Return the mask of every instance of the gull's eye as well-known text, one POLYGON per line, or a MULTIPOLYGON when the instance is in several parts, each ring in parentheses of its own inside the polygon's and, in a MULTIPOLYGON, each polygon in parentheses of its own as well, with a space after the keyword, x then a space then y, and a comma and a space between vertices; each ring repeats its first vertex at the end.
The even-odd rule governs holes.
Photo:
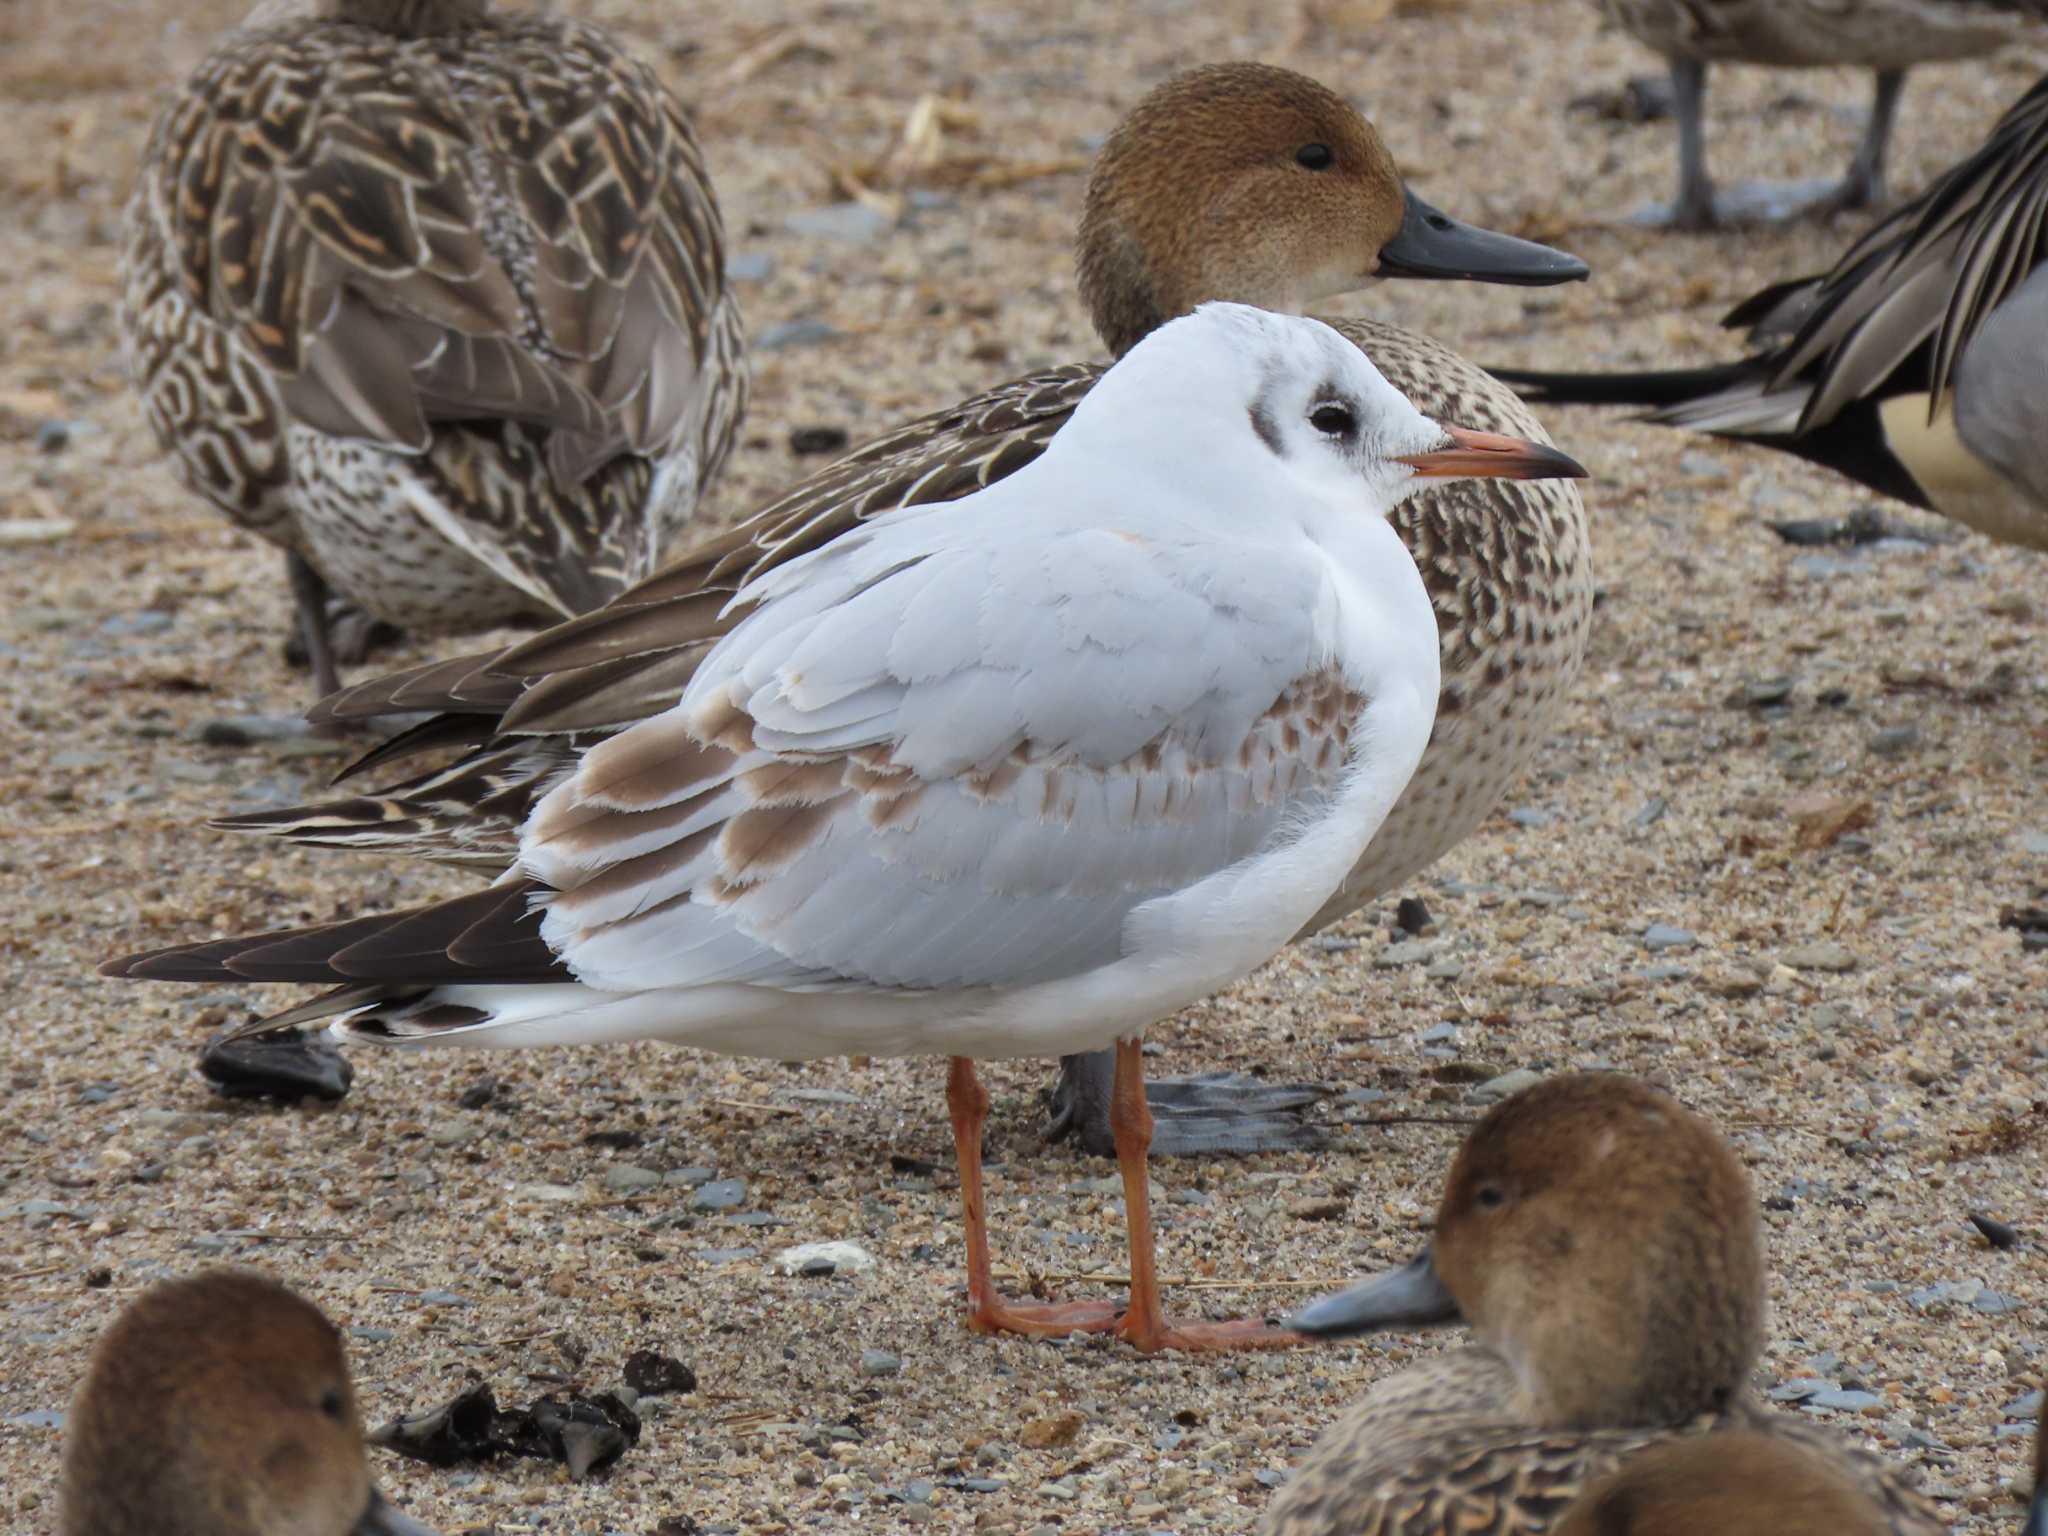
POLYGON ((344 1399, 341 1390, 331 1387, 322 1395, 319 1405, 320 1411, 329 1418, 339 1421, 343 1418, 344 1399))
POLYGON ((1354 434, 1357 428, 1357 420, 1351 408, 1343 404, 1326 403, 1316 407, 1310 414, 1309 421, 1316 430, 1334 438, 1347 438, 1354 434))
POLYGON ((1479 1186, 1474 1195, 1475 1203, 1483 1209, 1497 1209, 1504 1205, 1507 1199, 1506 1192, 1497 1184, 1487 1183, 1479 1186))
POLYGON ((1301 146, 1297 151, 1295 157, 1298 164, 1311 171, 1320 171, 1328 168, 1335 162, 1332 150, 1325 144, 1312 142, 1301 146))

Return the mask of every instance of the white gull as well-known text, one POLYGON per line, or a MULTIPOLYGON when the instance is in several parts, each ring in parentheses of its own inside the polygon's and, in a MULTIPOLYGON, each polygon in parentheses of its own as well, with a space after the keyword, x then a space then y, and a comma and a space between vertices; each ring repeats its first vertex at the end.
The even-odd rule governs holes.
POLYGON ((760 576, 733 599, 749 613, 703 660, 678 705, 584 750, 523 823, 519 866, 493 889, 410 912, 162 951, 109 967, 131 977, 329 981, 342 989, 286 1018, 332 1016, 342 1038, 406 1044, 545 1045, 656 1038, 744 1056, 945 1053, 967 1213, 971 1324, 1047 1334, 1110 1325, 1143 1349, 1269 1341, 1259 1324, 1168 1325, 1152 1268, 1140 1034, 1148 1024, 1242 977, 1285 945, 1338 887, 1407 783, 1429 737, 1439 685, 1436 622, 1419 574, 1386 514, 1432 477, 1581 475, 1556 449, 1432 423, 1386 382, 1363 353, 1321 322, 1214 303, 1156 330, 1104 376, 1036 462, 963 502, 894 510, 760 576), (1133 1250, 1130 1306, 1011 1306, 993 1291, 979 1179, 985 1101, 971 1060, 1087 1050, 1118 1043, 1115 1127, 1133 1250))

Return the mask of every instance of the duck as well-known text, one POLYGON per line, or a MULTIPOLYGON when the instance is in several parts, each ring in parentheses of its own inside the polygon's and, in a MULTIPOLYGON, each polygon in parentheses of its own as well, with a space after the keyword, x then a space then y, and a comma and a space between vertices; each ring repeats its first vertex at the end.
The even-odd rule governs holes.
POLYGON ((1215 302, 1153 330, 1101 377, 1035 461, 956 505, 901 507, 749 580, 731 599, 747 615, 703 655, 677 704, 616 734, 564 742, 551 787, 523 818, 514 870, 480 893, 310 928, 185 945, 109 963, 109 973, 133 978, 316 981, 334 989, 286 1017, 326 1020, 341 1039, 402 1046, 536 1046, 661 1039, 742 1057, 943 1054, 966 1216, 971 1326, 1033 1335, 1108 1328, 1144 1352, 1287 1342, 1259 1321, 1171 1323, 1159 1303, 1149 1209, 1142 1033, 1149 1024, 1246 975, 1288 942, 1354 865, 1421 761, 1441 687, 1434 606, 1388 514, 1430 478, 1580 476, 1582 468, 1552 446, 1433 421, 1391 386, 1356 346, 1321 322, 1215 302), (974 1061, 1115 1045, 1115 1132, 1130 1232, 1130 1304, 1016 1305, 993 1292, 979 1148, 989 1107, 974 1061))
POLYGON ((338 668, 391 628, 450 635, 583 613, 651 572, 728 456, 749 391, 743 329, 726 277, 722 217, 687 113, 657 77, 600 28, 560 15, 507 13, 486 0, 263 0, 195 69, 157 115, 123 219, 119 317, 127 370, 156 439, 188 489, 283 553, 302 651, 320 698, 340 687, 338 668))
POLYGON ((1567 1073, 1547 1078, 1495 1104, 1474 1126, 1449 1167, 1430 1242, 1409 1264, 1311 1304, 1287 1321, 1292 1330, 1323 1338, 1463 1322, 1474 1341, 1382 1380, 1328 1429, 1268 1506, 1260 1529, 1268 1536, 1329 1536, 1357 1530, 1435 1536, 1476 1529, 1548 1530, 1589 1486, 1659 1445, 1735 1429, 1820 1457, 1880 1509, 1889 1536, 1932 1536, 1945 1529, 1926 1500, 1890 1464, 1805 1419, 1762 1406, 1748 1390, 1765 1323, 1765 1272, 1758 1206, 1742 1163, 1712 1123, 1659 1089, 1623 1073, 1567 1073))
MULTIPOLYGON (((1073 363, 1030 374, 883 433, 595 613, 540 634, 514 650, 453 659, 355 688, 316 707, 316 719, 360 726, 392 712, 437 711, 439 718, 357 764, 364 771, 431 744, 471 749, 468 755, 344 805, 283 810, 234 824, 308 843, 417 853, 499 874, 513 859, 518 821, 548 777, 562 736, 619 730, 673 705, 704 652, 736 619, 727 603, 742 584, 847 535, 886 510, 947 502, 996 483, 1035 459, 1104 375, 1105 364, 1073 363)), ((1546 286, 1587 277, 1576 257, 1455 220, 1409 189, 1374 126, 1336 92, 1296 71, 1250 61, 1199 66, 1154 86, 1107 136, 1089 177, 1075 249, 1080 295, 1113 358, 1181 312, 1215 298, 1287 313, 1378 281, 1470 281, 1546 286)), ((1396 508, 1393 525, 1421 570, 1438 618, 1442 683, 1433 738, 1410 787, 1364 854, 1306 926, 1321 929, 1412 877, 1477 828, 1547 737, 1579 670, 1592 620, 1592 567, 1584 504, 1572 481, 1471 480, 1431 485, 1396 508)), ((1512 391, 1434 339, 1379 320, 1329 319, 1425 414, 1500 434, 1547 443, 1541 424, 1512 391)), ((1242 1078, 1221 1087, 1201 1078, 1150 1083, 1155 1155, 1292 1146, 1313 1133, 1294 1112, 1302 1095, 1242 1078)), ((1113 1060, 1100 1053, 1063 1062, 1052 1129, 1110 1156, 1113 1060)))
POLYGON ((1744 1536, 1767 1530, 1775 1536, 1888 1536, 1892 1528, 1879 1507, 1831 1460, 1776 1437, 1735 1428, 1654 1445, 1631 1457, 1573 1501, 1555 1527, 1555 1536, 1744 1536))
POLYGON ((435 1536, 382 1497, 368 1473, 357 1403, 339 1331, 314 1305, 270 1277, 248 1270, 214 1269, 160 1282, 135 1299, 100 1333, 69 1414, 62 1462, 59 1536, 435 1536))
POLYGON ((2045 9, 2038 0, 1682 0, 1599 0, 1608 15, 1625 30, 1666 59, 1679 135, 1678 187, 1674 203, 1644 211, 1641 220, 1698 232, 1741 220, 1781 220, 1802 215, 1881 206, 1885 198, 1885 163, 1907 72, 1914 64, 1981 58, 2018 40, 2045 9), (1747 184, 1718 194, 1705 162, 1704 105, 1708 67, 1715 61, 1798 68, 1856 66, 1874 71, 1873 102, 1866 130, 1844 177, 1836 184, 1747 184))
POLYGON ((2048 246, 2040 215, 2048 204, 2048 78, 2042 79, 2004 114, 1983 145, 1849 246, 1828 271, 1764 288, 1729 313, 1723 324, 1748 331, 1749 351, 1737 361, 1682 369, 1602 374, 1500 369, 1498 375, 1538 403, 1644 406, 1642 419, 1782 451, 1823 466, 1889 498, 1942 515, 2000 542, 2048 551, 2048 457, 2036 384, 2039 358, 2048 352, 2048 246))

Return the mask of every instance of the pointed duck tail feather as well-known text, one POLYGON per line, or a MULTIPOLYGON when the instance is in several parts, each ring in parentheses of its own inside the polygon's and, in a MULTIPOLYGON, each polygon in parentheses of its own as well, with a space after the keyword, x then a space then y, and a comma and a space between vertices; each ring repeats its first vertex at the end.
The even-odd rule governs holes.
POLYGON ((1754 361, 1745 361, 1687 369, 1613 373, 1573 373, 1489 367, 1488 372, 1515 389, 1525 399, 1533 403, 1601 405, 1631 405, 1655 410, 1685 404, 1757 379, 1761 371, 1754 361))

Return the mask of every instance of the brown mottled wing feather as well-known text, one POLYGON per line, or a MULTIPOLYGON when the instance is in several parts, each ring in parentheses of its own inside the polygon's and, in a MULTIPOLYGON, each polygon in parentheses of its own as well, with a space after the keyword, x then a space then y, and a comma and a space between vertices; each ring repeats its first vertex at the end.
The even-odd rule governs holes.
POLYGON ((131 209, 126 298, 137 374, 158 430, 205 493, 252 525, 275 520, 284 479, 279 418, 418 455, 458 517, 482 524, 462 537, 508 579, 576 612, 651 568, 663 530, 648 527, 652 459, 690 450, 699 484, 718 469, 745 395, 743 367, 707 390, 708 364, 738 348, 737 325, 724 292, 722 228, 689 124, 657 80, 589 26, 540 16, 422 39, 315 21, 230 35, 159 118, 131 209), (523 547, 492 522, 510 517, 555 531, 557 546, 523 547), (227 404, 234 430, 205 420, 227 404))
MULTIPOLYGON (((669 708, 679 699, 703 653, 743 615, 725 609, 740 584, 891 508, 956 499, 1005 477, 1037 457, 1103 369, 1075 365, 1030 375, 907 425, 857 449, 738 525, 590 614, 565 622, 508 651, 464 656, 356 685, 322 702, 311 714, 315 721, 362 720, 431 709, 481 719, 504 740, 486 741, 467 757, 362 798, 226 818, 220 824, 321 845, 389 849, 477 867, 505 867, 516 848, 517 826, 569 753, 525 750, 517 743, 612 733, 669 708), (509 764, 537 768, 524 785, 507 777, 509 764)), ((412 744, 396 742, 352 767, 345 776, 405 754, 412 744)), ((437 727, 454 739, 470 727, 437 727)))

